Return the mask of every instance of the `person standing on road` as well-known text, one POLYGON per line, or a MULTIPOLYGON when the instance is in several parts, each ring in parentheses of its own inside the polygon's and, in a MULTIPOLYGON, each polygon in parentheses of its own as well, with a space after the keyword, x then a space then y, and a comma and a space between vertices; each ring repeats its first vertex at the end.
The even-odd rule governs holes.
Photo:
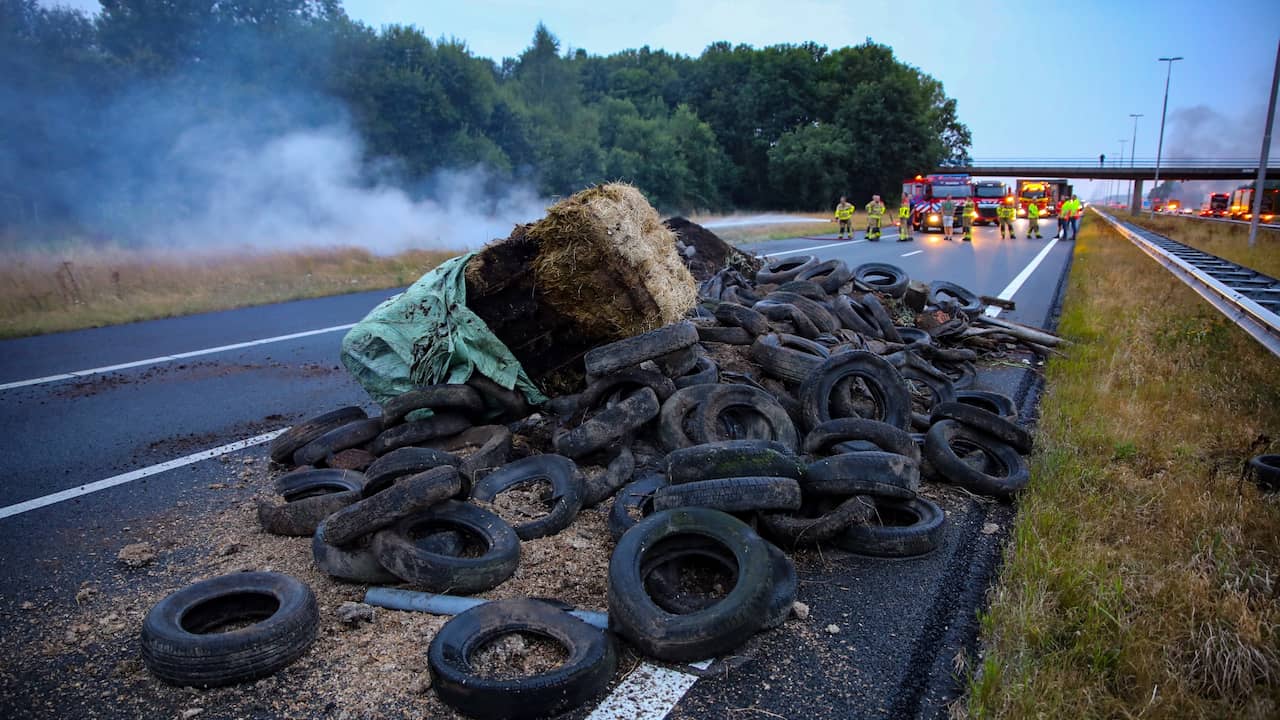
POLYGON ((1038 239, 1042 238, 1039 227, 1039 219, 1040 209, 1034 201, 1028 204, 1027 209, 1027 217, 1029 223, 1027 233, 1027 239, 1031 239, 1033 236, 1038 239))
POLYGON ((853 205, 847 201, 846 196, 841 196, 840 201, 836 207, 834 215, 835 219, 839 224, 838 235, 838 239, 843 239, 847 236, 852 240, 852 220, 855 210, 853 205))
POLYGON ((1071 217, 1071 240, 1075 240, 1079 231, 1079 226, 1084 210, 1083 204, 1076 195, 1072 196, 1073 213, 1071 217))
POLYGON ((962 235, 962 240, 968 242, 972 242, 972 232, 974 217, 974 205, 971 200, 965 198, 960 201, 961 224, 963 232, 962 235))
POLYGON ((911 231, 911 214, 910 199, 904 194, 898 211, 899 221, 899 241, 908 241, 912 240, 911 231))
POLYGON ((952 235, 952 230, 954 222, 955 203, 949 197, 944 199, 941 205, 941 219, 944 239, 950 240, 952 235))
POLYGON ((871 202, 867 204, 866 209, 868 217, 868 226, 866 236, 867 241, 879 241, 881 236, 881 228, 885 207, 879 195, 873 195, 871 202))
POLYGON ((1015 239, 1014 228, 1014 220, 1016 216, 1016 210, 1012 199, 1007 199, 1004 203, 997 208, 997 215, 1001 239, 1015 239))

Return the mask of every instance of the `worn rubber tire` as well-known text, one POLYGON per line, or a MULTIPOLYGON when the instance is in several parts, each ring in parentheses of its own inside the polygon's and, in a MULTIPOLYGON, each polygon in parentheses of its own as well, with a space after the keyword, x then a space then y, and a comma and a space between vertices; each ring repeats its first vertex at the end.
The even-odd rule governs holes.
POLYGON ((756 274, 755 280, 757 284, 780 284, 796 279, 799 274, 817 265, 819 261, 812 255, 801 255, 778 260, 766 261, 763 267, 756 274))
POLYGON ((1010 497, 1027 485, 1030 479, 1029 471, 1025 459, 1011 446, 954 420, 943 419, 934 423, 926 435, 924 455, 933 469, 948 482, 958 485, 976 493, 1004 498, 1010 497), (973 467, 962 460, 951 446, 955 441, 960 441, 982 452, 1001 467, 1001 474, 993 475, 973 467))
POLYGON ((1018 415, 1018 409, 1013 399, 1006 395, 994 392, 977 390, 962 390, 956 392, 956 401, 977 407, 1009 419, 1015 419, 1018 415))
POLYGON ((485 503, 493 503, 499 494, 521 484, 545 481, 551 485, 552 509, 542 517, 516 525, 512 528, 521 540, 531 540, 558 533, 572 523, 583 505, 583 479, 574 461, 561 455, 549 454, 539 454, 515 461, 488 475, 472 488, 471 495, 473 500, 485 503))
POLYGON ((465 484, 461 498, 469 494, 471 485, 482 471, 495 469, 505 464, 511 452, 513 439, 511 431, 503 425, 487 425, 470 428, 455 436, 426 443, 426 448, 446 452, 462 460, 457 466, 465 484))
POLYGON ((898 525, 885 525, 878 523, 853 525, 834 539, 833 544, 840 548, 853 553, 878 557, 916 557, 930 553, 941 543, 945 528, 945 514, 939 506, 926 498, 919 497, 909 500, 875 499, 876 515, 881 518, 905 519, 910 524, 898 525))
POLYGON ((153 606, 142 623, 141 652, 144 663, 159 679, 172 684, 205 688, 234 684, 269 676, 304 655, 316 637, 319 620, 318 604, 311 590, 298 579, 275 572, 250 572, 225 575, 204 580, 172 593, 153 606), (227 632, 208 632, 228 621, 255 619, 254 624, 227 632))
POLYGON ((377 417, 356 420, 329 431, 295 451, 292 457, 294 465, 315 465, 321 463, 330 454, 364 445, 379 435, 383 428, 382 419, 377 417))
POLYGON ((945 303, 949 300, 958 306, 959 310, 970 316, 980 313, 985 309, 985 304, 979 298, 977 294, 957 284, 946 281, 934 281, 930 286, 928 300, 929 304, 937 306, 945 303))
POLYGON ((957 363, 946 363, 934 360, 934 367, 951 380, 953 386, 957 391, 971 387, 976 380, 977 372, 973 362, 965 361, 957 363))
POLYGON ((933 408, 930 418, 931 424, 943 419, 954 420, 988 435, 1012 447, 1020 453, 1029 454, 1033 449, 1033 437, 1030 432, 1007 418, 969 404, 954 401, 941 403, 933 408))
POLYGON ((380 563, 400 579, 432 592, 460 594, 471 594, 491 589, 511 577, 519 565, 520 541, 514 530, 497 515, 472 504, 450 500, 422 513, 404 519, 392 527, 380 531, 374 535, 373 550, 380 563), (462 557, 429 552, 414 538, 428 528, 458 531, 482 542, 485 547, 483 554, 476 557, 462 557))
POLYGON ((688 347, 657 358, 652 361, 662 375, 669 379, 684 375, 695 367, 702 350, 699 345, 695 344, 688 347))
POLYGON ((615 495, 624 486, 630 482, 636 467, 634 455, 630 447, 623 446, 615 458, 610 460, 604 471, 596 475, 585 477, 583 483, 583 494, 582 505, 583 509, 592 507, 615 495))
POLYGON ((676 484, 731 477, 764 476, 802 478, 805 466, 784 444, 766 440, 731 440, 703 444, 670 452, 665 460, 668 483, 676 484))
POLYGON ((397 449, 455 435, 471 427, 471 421, 462 415, 450 412, 440 412, 421 420, 396 425, 382 431, 372 442, 370 449, 375 455, 381 456, 397 449))
MULTIPOLYGON (((672 548, 661 557, 655 558, 651 555, 647 567, 641 569, 646 581, 646 592, 664 611, 679 614, 702 611, 714 603, 715 599, 702 598, 695 600, 679 597, 674 573, 678 573, 679 567, 671 567, 690 557, 703 557, 721 565, 733 576, 735 569, 733 556, 713 543, 697 543, 691 546, 672 548)), ((771 543, 766 543, 773 569, 773 590, 762 629, 771 629, 781 626, 789 617, 794 604, 798 581, 794 564, 787 555, 771 543)))
POLYGON ((616 543, 625 532, 640 521, 631 516, 631 511, 635 509, 642 518, 653 513, 652 501, 655 492, 668 484, 667 479, 660 473, 649 473, 624 486, 616 496, 610 510, 608 521, 609 531, 616 543))
POLYGON ((703 384, 713 384, 718 381, 719 371, 717 364, 706 355, 700 355, 694 367, 690 373, 673 379, 674 387, 678 389, 703 384))
POLYGON ((675 392, 676 387, 672 379, 657 372, 635 368, 629 369, 594 379, 579 396, 576 409, 573 415, 576 422, 580 423, 587 413, 601 408, 607 400, 616 393, 622 391, 632 391, 640 388, 647 387, 654 391, 659 403, 663 402, 675 392))
POLYGON ((902 339, 898 334, 895 326, 887 311, 874 293, 867 293, 861 297, 861 303, 869 312, 880 332, 880 336, 888 342, 901 343, 902 339))
POLYGON ((440 384, 415 389, 404 393, 383 404, 383 421, 385 427, 390 427, 404 420, 406 416, 415 411, 425 409, 454 412, 475 419, 479 418, 485 411, 484 399, 476 389, 466 384, 440 384))
POLYGON ((347 406, 315 417, 297 424, 291 427, 272 441, 270 447, 270 456, 273 461, 282 464, 290 461, 295 451, 329 431, 351 422, 368 417, 363 409, 353 406, 347 406))
POLYGON ((314 533, 316 526, 328 516, 359 500, 363 483, 363 476, 354 472, 344 471, 336 478, 332 476, 332 471, 315 470, 294 473, 286 493, 268 498, 259 498, 257 512, 260 525, 267 533, 285 536, 306 537, 314 533))
POLYGON ((695 344, 699 337, 697 329, 692 323, 686 320, 589 350, 583 357, 586 373, 595 376, 602 376, 638 365, 642 362, 660 357, 695 344))
POLYGON ((921 448, 907 432, 902 429, 883 422, 861 418, 840 418, 817 425, 806 435, 802 450, 806 455, 823 456, 840 452, 839 444, 854 441, 862 441, 872 443, 878 450, 903 455, 918 463, 921 458, 921 448))
POLYGON ((856 377, 861 379, 867 386, 878 406, 877 417, 870 418, 904 429, 910 427, 911 401, 906 384, 901 375, 892 365, 879 356, 863 351, 851 351, 837 354, 825 361, 802 383, 798 394, 804 423, 812 429, 832 419, 832 394, 837 384, 847 378, 856 377))
POLYGON ((730 303, 722 303, 715 309, 715 316, 718 321, 727 326, 740 327, 755 335, 761 335, 769 332, 769 326, 767 318, 754 310, 743 306, 730 303))
POLYGON ((697 443, 687 435, 685 428, 686 418, 720 385, 714 384, 702 384, 680 389, 663 403, 659 413, 658 424, 658 432, 661 445, 668 451, 692 446, 697 443))
POLYGON ((824 362, 822 358, 783 346, 781 337, 776 334, 768 334, 757 337, 749 352, 749 357, 766 373, 781 380, 795 384, 802 383, 824 362))
POLYGON ((460 467, 462 460, 451 453, 432 448, 420 447, 405 447, 390 452, 379 458, 366 469, 363 494, 368 497, 380 492, 391 486, 398 478, 427 471, 440 466, 460 467))
POLYGON ((770 320, 789 324, 794 330, 795 334, 809 338, 815 338, 822 334, 817 325, 799 308, 793 304, 766 299, 759 302, 752 306, 754 310, 770 320))
POLYGON ((801 486, 805 494, 846 497, 854 495, 908 499, 915 497, 920 486, 920 472, 918 463, 903 455, 884 452, 856 452, 836 455, 810 463, 801 486))
POLYGON ((831 540, 856 523, 865 523, 871 519, 873 506, 871 500, 854 496, 843 500, 835 508, 819 513, 815 518, 801 514, 767 512, 758 514, 760 529, 765 536, 785 547, 791 548, 814 545, 831 540))
POLYGON ((898 266, 886 263, 871 262, 858 265, 853 271, 853 279, 863 285, 894 298, 902 298, 910 281, 909 275, 898 266))
POLYGON ((487 414, 492 416, 491 421, 509 422, 527 417, 531 412, 531 407, 522 391, 504 387, 478 371, 474 371, 466 384, 476 390, 482 397, 488 410, 487 414))
POLYGON ((1280 489, 1280 455, 1272 454, 1263 454, 1251 458, 1247 463, 1246 468, 1253 481, 1265 492, 1273 492, 1280 489))
POLYGON ((667 510, 685 507, 701 507, 732 513, 764 511, 795 510, 801 506, 801 487, 795 479, 776 477, 733 477, 706 480, 666 486, 655 493, 654 500, 655 511, 667 510))
POLYGON ((846 263, 840 260, 828 260, 800 273, 796 279, 816 282, 826 294, 831 295, 838 293, 841 287, 852 279, 852 272, 846 263))
POLYGON ((738 327, 727 327, 703 325, 699 325, 697 331, 700 342, 710 342, 734 345, 747 345, 751 344, 755 336, 744 328, 738 327))
POLYGON ((933 342, 933 338, 927 331, 914 327, 895 326, 895 330, 900 338, 909 350, 921 350, 926 347, 932 346, 933 342))
POLYGON ((773 568, 767 543, 745 524, 727 514, 702 508, 683 508, 655 513, 628 530, 620 540, 610 560, 607 597, 610 627, 638 648, 644 655, 665 661, 686 662, 713 657, 736 648, 764 625, 773 591, 773 568), (680 615, 665 612, 647 595, 641 569, 648 554, 665 541, 679 543, 681 536, 698 536, 712 540, 733 554, 737 573, 737 582, 723 599, 701 611, 680 615))
POLYGON ((819 334, 831 333, 840 327, 839 323, 823 303, 796 293, 776 291, 766 297, 766 302, 778 302, 792 305, 804 313, 818 330, 819 334))
POLYGON ((510 598, 486 602, 452 617, 437 631, 428 648, 427 656, 433 689, 443 702, 464 715, 482 720, 500 720, 556 716, 584 705, 604 691, 617 669, 617 655, 611 635, 546 602, 528 598, 510 598), (504 634, 526 632, 552 639, 566 649, 568 656, 563 664, 551 670, 526 677, 498 678, 481 675, 472 670, 472 657, 488 642, 504 634))
POLYGON ((324 542, 325 523, 321 521, 312 537, 312 550, 314 562, 320 570, 333 577, 352 582, 373 584, 378 583, 396 582, 398 578, 384 568, 378 560, 371 546, 373 538, 366 536, 347 546, 339 547, 324 542))
POLYGON ((819 302, 825 302, 828 298, 826 291, 817 283, 807 280, 796 279, 777 285, 774 292, 787 292, 794 293, 819 302))
POLYGON ((793 422, 785 410, 771 394, 751 386, 734 384, 716 386, 694 410, 690 437, 698 443, 707 443, 747 438, 729 437, 724 414, 736 408, 758 416, 762 418, 769 434, 768 438, 754 438, 776 441, 793 452, 799 446, 799 438, 793 422))
POLYGON ((661 405, 654 391, 644 386, 615 405, 602 410, 575 428, 554 435, 553 444, 557 452, 571 458, 579 458, 606 447, 628 434, 638 430, 659 415, 661 405))
POLYGON ((361 490, 367 482, 367 475, 358 471, 335 469, 310 469, 292 471, 277 478, 273 485, 275 493, 288 499, 302 493, 308 493, 321 483, 345 490, 361 490))
POLYGON ((399 478, 387 489, 346 507, 329 516, 326 522, 325 542, 331 545, 341 546, 395 523, 407 516, 423 511, 445 500, 458 496, 463 488, 463 482, 456 468, 444 465, 413 475, 399 478))

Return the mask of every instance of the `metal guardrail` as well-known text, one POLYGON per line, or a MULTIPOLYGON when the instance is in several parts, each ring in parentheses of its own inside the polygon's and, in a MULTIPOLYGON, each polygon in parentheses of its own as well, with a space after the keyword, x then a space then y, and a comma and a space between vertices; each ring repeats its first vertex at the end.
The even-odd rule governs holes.
POLYGON ((1140 227, 1119 220, 1096 208, 1090 208, 1119 232, 1186 284, 1275 355, 1280 357, 1280 299, 1280 280, 1196 249, 1140 227))

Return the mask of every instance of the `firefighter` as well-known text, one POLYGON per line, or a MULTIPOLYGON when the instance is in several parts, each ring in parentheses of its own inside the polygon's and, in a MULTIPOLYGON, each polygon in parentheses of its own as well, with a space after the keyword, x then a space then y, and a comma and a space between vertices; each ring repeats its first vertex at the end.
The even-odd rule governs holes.
POLYGON ((847 236, 852 240, 852 220, 855 210, 853 205, 847 201, 846 196, 841 196, 840 201, 836 207, 834 216, 836 221, 839 223, 838 238, 843 239, 847 236))
POLYGON ((871 202, 867 204, 866 209, 868 217, 868 226, 866 235, 866 239, 872 242, 880 240, 882 219, 885 211, 885 207, 879 195, 873 195, 871 202))
POLYGON ((1084 213, 1084 207, 1077 195, 1072 195, 1073 212, 1071 220, 1072 239, 1074 241, 1079 231, 1079 225, 1084 213))
POLYGON ((1014 228, 1014 220, 1016 216, 1016 208, 1013 200, 1009 197, 997 210, 997 214, 1001 239, 1015 239, 1014 228))
POLYGON ((899 241, 911 241, 911 213, 910 200, 905 194, 898 210, 899 222, 899 241))
POLYGON ((971 200, 967 198, 963 198, 960 202, 961 221, 963 233, 961 241, 972 242, 972 231, 974 219, 975 206, 971 200))
POLYGON ((1027 239, 1031 239, 1033 236, 1038 239, 1042 238, 1039 227, 1039 218, 1040 210, 1036 203, 1033 201, 1027 205, 1027 214, 1028 222, 1027 239))

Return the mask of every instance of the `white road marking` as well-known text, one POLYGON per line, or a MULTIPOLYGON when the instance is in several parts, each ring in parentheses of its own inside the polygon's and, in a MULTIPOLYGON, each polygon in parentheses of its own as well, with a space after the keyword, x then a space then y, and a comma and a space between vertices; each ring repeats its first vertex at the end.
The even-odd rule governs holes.
POLYGON ((355 326, 348 324, 272 337, 169 355, 160 356, 121 364, 94 368, 0 384, 0 391, 111 372, 118 370, 157 364, 260 345, 290 340, 349 329, 355 326))
POLYGON ((646 663, 642 663, 618 684, 587 718, 587 720, 663 720, 699 678, 694 675, 646 663))
POLYGON ((0 520, 33 510, 65 501, 178 468, 268 442, 285 432, 289 428, 283 428, 143 468, 8 506, 0 509, 0 520))
MULTIPOLYGON (((1001 292, 998 296, 999 299, 1008 300, 1022 287, 1032 274, 1043 261, 1058 241, 1056 237, 1050 239, 1046 245, 1031 261, 1001 292)), ((991 306, 986 309, 985 314, 990 317, 997 317, 1000 313, 1002 308, 991 306)))
POLYGON ((918 250, 916 251, 909 252, 901 255, 901 257, 908 257, 923 253, 923 250, 918 250))

